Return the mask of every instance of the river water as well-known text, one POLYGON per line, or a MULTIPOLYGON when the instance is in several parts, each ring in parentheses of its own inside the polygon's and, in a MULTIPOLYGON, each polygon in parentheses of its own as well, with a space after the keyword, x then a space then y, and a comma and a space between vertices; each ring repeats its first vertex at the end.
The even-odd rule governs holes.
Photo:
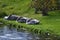
POLYGON ((36 35, 29 32, 23 31, 19 31, 15 28, 11 28, 11 25, 10 27, 8 26, 0 26, 0 40, 40 40, 40 38, 36 35))

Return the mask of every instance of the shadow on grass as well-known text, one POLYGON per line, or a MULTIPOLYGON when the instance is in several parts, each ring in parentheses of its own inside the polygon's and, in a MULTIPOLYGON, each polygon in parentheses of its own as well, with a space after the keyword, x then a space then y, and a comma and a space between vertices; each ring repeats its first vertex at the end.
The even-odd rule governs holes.
POLYGON ((57 11, 52 11, 48 12, 49 16, 46 16, 46 18, 51 19, 60 19, 60 10, 55 10, 57 11))

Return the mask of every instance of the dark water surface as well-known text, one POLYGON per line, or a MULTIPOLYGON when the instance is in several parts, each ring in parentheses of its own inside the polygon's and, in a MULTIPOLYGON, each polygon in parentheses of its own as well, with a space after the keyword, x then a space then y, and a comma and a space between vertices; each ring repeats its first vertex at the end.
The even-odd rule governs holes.
POLYGON ((0 40, 40 40, 40 39, 37 35, 27 32, 19 31, 18 32, 16 28, 11 28, 8 26, 1 26, 0 29, 0 40))

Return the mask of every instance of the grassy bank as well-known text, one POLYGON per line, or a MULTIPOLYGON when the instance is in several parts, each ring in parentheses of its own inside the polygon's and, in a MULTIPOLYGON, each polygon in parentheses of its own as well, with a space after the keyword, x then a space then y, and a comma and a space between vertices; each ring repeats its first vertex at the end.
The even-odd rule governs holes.
POLYGON ((54 34, 60 35, 60 30, 59 32, 60 28, 59 29, 60 25, 60 20, 59 16, 47 16, 49 17, 46 16, 44 17, 39 17, 39 21, 40 19, 41 23, 37 25, 28 25, 24 23, 19 23, 15 21, 13 21, 5 20, 1 18, 0 21, 1 22, 5 24, 12 24, 10 25, 14 26, 18 28, 19 26, 25 28, 26 28, 30 31, 35 32, 39 34, 40 34, 40 31, 43 30, 45 32, 49 31, 50 32, 54 34))
POLYGON ((19 25, 23 26, 23 27, 33 31, 36 29, 37 29, 39 34, 40 30, 47 31, 51 31, 51 32, 56 34, 59 35, 60 35, 60 10, 58 11, 59 10, 48 12, 49 14, 49 16, 43 16, 40 14, 34 14, 34 9, 31 8, 30 5, 31 7, 30 2, 32 1, 28 0, 0 0, 0 12, 1 10, 0 15, 4 14, 8 15, 13 14, 21 16, 23 16, 31 18, 35 18, 39 20, 40 22, 40 24, 36 25, 28 25, 24 23, 19 23, 15 21, 8 21, 1 18, 0 17, 0 21, 4 23, 5 24, 11 24, 16 25, 16 27, 19 25))

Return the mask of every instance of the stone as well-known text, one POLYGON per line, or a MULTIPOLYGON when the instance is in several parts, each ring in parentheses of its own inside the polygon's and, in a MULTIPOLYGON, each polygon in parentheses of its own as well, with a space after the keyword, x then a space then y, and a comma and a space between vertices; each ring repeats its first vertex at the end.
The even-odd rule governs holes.
POLYGON ((7 20, 8 18, 8 16, 6 16, 3 18, 7 20))
POLYGON ((9 16, 5 16, 4 19, 9 20, 16 20, 17 22, 29 24, 39 24, 39 20, 30 18, 17 16, 15 15, 11 15, 9 16))
POLYGON ((26 24, 39 24, 39 21, 36 19, 31 19, 27 20, 26 24))
POLYGON ((5 16, 4 18, 8 20, 17 20, 18 16, 14 15, 9 15, 11 16, 5 16))
POLYGON ((17 20, 17 21, 22 23, 26 23, 26 19, 27 20, 29 19, 25 17, 19 17, 17 20))

